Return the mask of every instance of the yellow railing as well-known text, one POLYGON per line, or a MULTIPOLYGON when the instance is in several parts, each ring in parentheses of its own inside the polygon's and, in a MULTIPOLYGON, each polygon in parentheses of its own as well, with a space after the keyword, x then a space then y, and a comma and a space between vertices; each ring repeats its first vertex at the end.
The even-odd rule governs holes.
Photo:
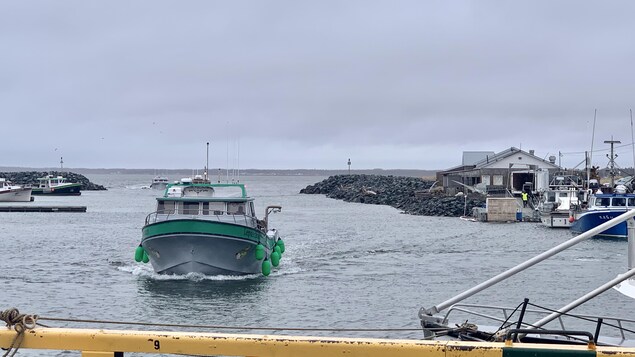
MULTIPOLYGON (((204 333, 88 329, 38 328, 26 330, 19 348, 24 349, 61 350, 82 351, 82 357, 118 357, 127 352, 155 354, 181 354, 203 356, 268 356, 272 357, 295 356, 311 357, 342 356, 351 357, 355 356, 470 357, 513 357, 534 356, 551 357, 571 354, 582 355, 616 355, 627 357, 635 357, 635 348, 594 346, 590 345, 548 345, 544 344, 471 342, 453 341, 400 340, 378 339, 288 336, 204 333)), ((17 334, 13 329, 0 328, 0 348, 10 348, 17 334)))

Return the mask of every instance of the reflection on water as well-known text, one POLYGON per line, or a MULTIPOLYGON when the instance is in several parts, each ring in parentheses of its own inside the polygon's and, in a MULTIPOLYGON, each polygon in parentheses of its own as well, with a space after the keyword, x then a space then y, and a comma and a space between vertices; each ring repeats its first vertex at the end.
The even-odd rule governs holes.
POLYGON ((139 294, 154 299, 178 298, 183 299, 232 299, 249 297, 261 293, 264 287, 267 283, 267 279, 256 278, 251 276, 243 279, 229 279, 225 280, 221 279, 207 279, 203 277, 181 279, 155 279, 147 277, 143 277, 138 280, 139 294))

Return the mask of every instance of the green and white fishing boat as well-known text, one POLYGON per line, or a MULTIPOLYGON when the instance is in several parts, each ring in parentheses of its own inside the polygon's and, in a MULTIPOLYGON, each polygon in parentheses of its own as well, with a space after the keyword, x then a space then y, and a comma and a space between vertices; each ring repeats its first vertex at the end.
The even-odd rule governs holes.
POLYGON ((145 224, 142 230, 142 241, 135 254, 135 260, 151 263, 155 272, 162 274, 179 274, 198 273, 206 275, 225 275, 262 274, 266 276, 270 274, 272 267, 277 267, 285 247, 276 230, 269 227, 268 218, 270 213, 280 211, 281 206, 267 206, 263 220, 257 219, 254 207, 254 199, 247 196, 245 186, 238 183, 210 183, 207 177, 197 175, 196 177, 183 179, 176 183, 168 184, 162 197, 157 197, 157 210, 146 217, 145 224))
POLYGON ((82 183, 75 183, 67 182, 65 177, 59 176, 48 175, 38 179, 38 185, 32 188, 32 195, 65 195, 63 196, 73 195, 71 196, 81 195, 82 183))

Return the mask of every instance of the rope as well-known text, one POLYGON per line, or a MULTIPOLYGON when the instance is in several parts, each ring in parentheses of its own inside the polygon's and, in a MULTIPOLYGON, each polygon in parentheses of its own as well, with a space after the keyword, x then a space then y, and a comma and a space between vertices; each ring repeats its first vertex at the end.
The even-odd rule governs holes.
POLYGON ((210 325, 180 324, 155 323, 149 322, 114 321, 108 320, 71 319, 39 316, 37 320, 42 320, 66 322, 78 322, 85 323, 108 324, 127 325, 146 326, 169 327, 208 329, 250 330, 286 331, 314 331, 337 332, 380 332, 403 331, 420 331, 420 328, 308 328, 286 327, 264 327, 242 326, 210 325))
POLYGON ((17 333, 11 344, 2 357, 12 357, 16 354, 22 343, 24 338, 24 332, 28 329, 32 329, 36 327, 38 316, 36 315, 32 315, 20 314, 17 308, 12 308, 4 311, 0 311, 0 320, 4 321, 8 329, 13 328, 17 333))

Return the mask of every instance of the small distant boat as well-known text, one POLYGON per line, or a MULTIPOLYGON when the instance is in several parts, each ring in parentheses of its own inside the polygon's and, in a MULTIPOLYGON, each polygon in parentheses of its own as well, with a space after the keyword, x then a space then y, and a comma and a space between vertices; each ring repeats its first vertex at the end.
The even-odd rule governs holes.
POLYGON ((164 190, 169 182, 167 177, 159 176, 155 176, 152 181, 150 188, 155 189, 159 189, 164 190))
MULTIPOLYGON (((631 193, 612 193, 610 194, 595 194, 590 197, 588 209, 577 212, 574 212, 570 229, 574 233, 579 234, 585 232, 622 214, 627 211, 635 208, 635 194, 631 193)), ((623 238, 627 237, 627 230, 626 223, 623 222, 598 234, 597 236, 612 238, 623 238)))
POLYGON ((280 211, 281 206, 270 206, 266 208, 264 220, 257 220, 252 198, 247 196, 245 186, 237 183, 211 184, 207 178, 198 175, 193 178, 185 178, 176 183, 168 184, 163 196, 157 198, 157 210, 146 217, 141 243, 135 253, 135 260, 151 263, 155 272, 162 274, 177 274, 200 273, 206 275, 217 275, 270 274, 271 266, 277 266, 284 251, 284 244, 280 238, 277 230, 269 228, 268 215, 272 212, 280 211))
POLYGON ((4 178, 0 178, 0 202, 27 202, 31 201, 32 188, 28 187, 24 187, 19 185, 14 185, 12 182, 8 181, 4 178))
POLYGON ((76 183, 67 182, 64 177, 60 176, 47 175, 47 176, 38 179, 39 184, 35 187, 32 188, 32 195, 81 195, 81 188, 82 184, 76 183))

